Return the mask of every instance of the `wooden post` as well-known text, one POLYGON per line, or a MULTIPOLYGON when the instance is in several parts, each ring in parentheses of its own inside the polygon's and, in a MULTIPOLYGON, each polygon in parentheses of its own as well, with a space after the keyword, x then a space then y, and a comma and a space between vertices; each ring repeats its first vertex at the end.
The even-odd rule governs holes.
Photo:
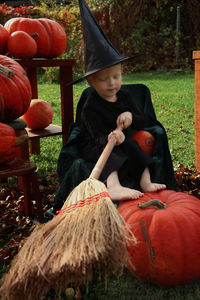
POLYGON ((195 166, 198 171, 200 171, 200 51, 193 51, 193 58, 195 61, 195 107, 194 105, 195 111, 195 166))

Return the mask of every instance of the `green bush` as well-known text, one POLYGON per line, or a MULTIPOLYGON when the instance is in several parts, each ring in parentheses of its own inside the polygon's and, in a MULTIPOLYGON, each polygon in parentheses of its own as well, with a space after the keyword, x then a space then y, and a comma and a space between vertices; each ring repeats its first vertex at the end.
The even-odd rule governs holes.
MULTIPOLYGON (((138 64, 130 61, 124 68, 125 72, 143 71, 159 69, 168 69, 180 67, 184 68, 193 66, 191 51, 199 46, 198 37, 199 35, 198 28, 200 28, 200 18, 193 18, 194 13, 197 17, 200 5, 194 0, 178 1, 181 8, 181 30, 179 43, 180 55, 178 65, 176 59, 176 49, 177 43, 176 28, 177 6, 176 1, 168 0, 163 1, 159 0, 152 1, 144 0, 86 0, 89 6, 96 17, 98 22, 114 45, 124 56, 131 56, 138 52, 143 54, 138 64)), ((23 6, 14 8, 4 4, 0 5, 0 23, 3 24, 9 19, 15 17, 25 17, 34 18, 43 17, 55 20, 63 26, 67 34, 68 41, 66 51, 62 54, 61 58, 77 60, 74 69, 75 78, 79 77, 83 72, 83 54, 84 50, 82 37, 82 33, 78 1, 74 0, 69 4, 56 4, 55 0, 42 0, 40 6, 23 6)), ((43 80, 58 81, 58 71, 53 68, 47 68, 42 72, 43 76, 43 80)))

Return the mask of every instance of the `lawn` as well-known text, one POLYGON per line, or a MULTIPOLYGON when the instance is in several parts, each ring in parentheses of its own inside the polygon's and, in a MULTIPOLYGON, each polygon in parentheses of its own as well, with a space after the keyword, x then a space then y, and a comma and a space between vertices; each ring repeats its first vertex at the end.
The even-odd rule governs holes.
MULTIPOLYGON (((165 73, 151 72, 153 73, 124 75, 123 79, 123 83, 142 83, 146 85, 150 88, 153 103, 158 120, 163 124, 166 129, 168 136, 170 149, 172 156, 175 169, 179 169, 181 165, 189 169, 194 169, 194 73, 165 73)), ((124 300, 198 300, 200 299, 200 279, 188 284, 171 287, 161 287, 146 283, 134 277, 127 269, 120 278, 110 276, 107 281, 107 289, 105 289, 105 283, 103 279, 92 282, 89 285, 87 294, 84 286, 81 290, 83 300, 111 300, 115 299, 124 300)), ((30 156, 37 164, 39 178, 44 177, 46 181, 48 175, 56 172, 57 159, 62 146, 62 141, 61 137, 54 137, 50 138, 45 138, 41 140, 41 156, 30 156)), ((54 110, 54 118, 53 123, 61 125, 60 102, 60 93, 58 84, 41 83, 39 86, 39 97, 50 102, 54 110)), ((74 110, 76 106, 82 90, 88 85, 84 82, 74 86, 74 110)), ((57 299, 52 290, 48 296, 37 300, 57 299)), ((74 299, 74 297, 61 296, 63 297, 58 299, 74 299)), ((4 268, 9 267, 4 264, 4 268)))

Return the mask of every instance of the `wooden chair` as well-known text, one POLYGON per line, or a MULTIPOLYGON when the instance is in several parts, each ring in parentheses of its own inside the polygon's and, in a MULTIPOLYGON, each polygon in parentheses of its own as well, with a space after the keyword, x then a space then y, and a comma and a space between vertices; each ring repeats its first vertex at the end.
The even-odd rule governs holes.
POLYGON ((31 217, 33 217, 32 208, 32 200, 34 199, 36 202, 37 212, 38 218, 40 222, 43 220, 43 214, 41 200, 37 178, 36 171, 36 164, 27 160, 24 160, 20 158, 16 158, 13 160, 3 165, 0 165, 0 179, 6 179, 10 177, 17 176, 20 181, 24 194, 24 199, 25 215, 31 217))

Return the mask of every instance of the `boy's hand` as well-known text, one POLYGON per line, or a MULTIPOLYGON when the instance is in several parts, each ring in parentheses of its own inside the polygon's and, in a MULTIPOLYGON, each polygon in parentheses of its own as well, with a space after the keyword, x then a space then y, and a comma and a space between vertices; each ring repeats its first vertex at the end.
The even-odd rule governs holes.
POLYGON ((130 112, 125 112, 123 113, 122 113, 118 116, 117 121, 117 126, 122 129, 125 129, 131 125, 132 121, 132 113, 130 112))
POLYGON ((121 130, 117 129, 115 130, 108 135, 108 141, 114 136, 116 140, 116 145, 118 145, 124 142, 125 138, 125 136, 121 130))

